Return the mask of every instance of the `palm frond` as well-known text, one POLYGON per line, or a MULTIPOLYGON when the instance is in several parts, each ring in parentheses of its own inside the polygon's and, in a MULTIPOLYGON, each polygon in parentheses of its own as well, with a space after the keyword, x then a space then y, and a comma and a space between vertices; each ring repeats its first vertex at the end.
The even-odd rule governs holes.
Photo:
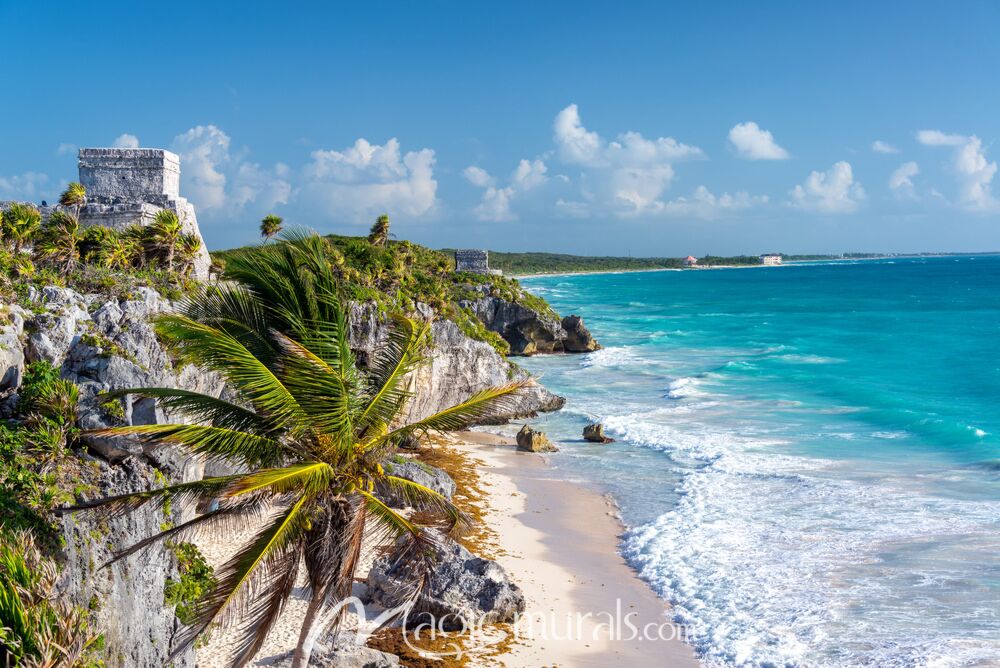
POLYGON ((407 377, 424 359, 422 354, 430 332, 430 326, 427 322, 418 324, 409 318, 395 315, 387 342, 376 354, 370 366, 370 399, 358 421, 358 428, 361 435, 372 433, 381 434, 388 430, 391 420, 395 418, 413 394, 403 387, 407 377))
POLYGON ((327 490, 336 471, 326 462, 303 462, 280 468, 266 469, 243 476, 225 491, 225 497, 231 498, 265 491, 277 495, 293 492, 300 494, 312 495, 327 490))
POLYGON ((187 500, 192 498, 203 499, 214 499, 229 485, 241 476, 234 475, 209 478, 197 481, 176 484, 157 489, 119 495, 97 499, 62 508, 60 512, 77 512, 85 510, 99 509, 108 513, 126 512, 135 510, 150 503, 159 508, 168 499, 187 500))
POLYGON ((418 536, 423 532, 421 528, 391 508, 371 493, 358 489, 357 493, 365 499, 368 513, 379 525, 382 530, 382 537, 387 536, 394 539, 406 534, 418 536))
POLYGON ((157 444, 166 443, 178 445, 190 453, 200 455, 212 460, 217 460, 254 467, 279 465, 288 456, 298 454, 289 443, 239 430, 205 425, 175 423, 169 424, 138 425, 114 427, 86 432, 90 436, 101 438, 114 437, 133 438, 141 442, 157 444))
POLYGON ((302 415, 302 411, 295 399, 263 361, 237 339, 223 330, 197 322, 185 316, 172 315, 161 317, 157 323, 157 331, 171 340, 171 344, 186 360, 206 369, 216 371, 232 384, 254 407, 257 412, 263 413, 277 424, 293 426, 302 415))
POLYGON ((212 426, 261 434, 276 430, 276 426, 271 424, 258 414, 246 408, 213 396, 180 389, 166 388, 132 388, 106 393, 107 398, 118 398, 130 395, 156 399, 158 404, 165 409, 178 412, 195 421, 210 423, 212 426))
POLYGON ((516 393, 528 385, 531 380, 522 380, 481 390, 462 402, 423 419, 396 429, 382 436, 366 442, 365 448, 382 448, 399 442, 411 434, 433 430, 448 431, 463 429, 477 422, 512 410, 516 393))
POLYGON ((249 528, 259 526, 260 520, 266 515, 265 510, 267 501, 260 497, 243 499, 233 503, 227 503, 212 511, 199 515, 188 521, 139 541, 128 547, 114 553, 111 559, 101 566, 101 570, 146 548, 155 543, 170 539, 180 540, 205 529, 217 532, 221 531, 230 534, 243 531, 249 528))
MULTIPOLYGON (((281 512, 216 572, 217 584, 199 603, 194 614, 194 620, 180 635, 173 651, 168 659, 172 660, 185 650, 215 622, 226 629, 245 619, 257 592, 284 580, 290 559, 298 563, 303 535, 308 523, 307 505, 314 499, 304 494, 294 503, 281 512)), ((268 623, 268 619, 258 619, 258 623, 268 623)))
POLYGON ((464 533, 471 528, 473 521, 469 514, 461 510, 446 497, 438 492, 430 488, 413 481, 395 476, 387 475, 379 481, 385 484, 393 491, 399 494, 409 506, 419 510, 427 510, 441 514, 449 520, 449 533, 454 534, 464 533))

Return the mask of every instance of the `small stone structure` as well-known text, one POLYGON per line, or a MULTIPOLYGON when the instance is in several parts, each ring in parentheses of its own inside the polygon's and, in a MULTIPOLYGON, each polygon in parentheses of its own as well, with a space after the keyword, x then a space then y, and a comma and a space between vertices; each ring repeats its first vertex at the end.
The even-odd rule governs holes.
MULTIPOLYGON (((180 159, 176 154, 162 149, 126 148, 81 148, 79 152, 79 180, 86 190, 87 201, 79 216, 81 226, 100 225, 119 230, 135 225, 145 226, 153 222, 160 210, 171 210, 176 213, 185 233, 201 237, 193 204, 179 195, 180 159)), ((202 238, 202 247, 195 259, 194 274, 197 278, 207 279, 211 260, 202 238)), ((57 206, 41 206, 39 209, 44 219, 61 207, 57 206)))
POLYGON ((467 272, 485 275, 500 275, 503 273, 499 270, 492 270, 489 268, 488 255, 488 251, 480 249, 464 249, 455 251, 456 272, 467 272))
POLYGON ((782 256, 779 254, 765 254, 760 256, 760 260, 763 265, 768 266, 777 266, 782 264, 782 256))

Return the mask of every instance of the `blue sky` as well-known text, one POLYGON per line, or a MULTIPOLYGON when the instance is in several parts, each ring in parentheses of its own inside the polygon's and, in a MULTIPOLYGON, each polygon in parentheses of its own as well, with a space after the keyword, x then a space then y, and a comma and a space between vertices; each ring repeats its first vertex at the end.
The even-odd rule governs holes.
POLYGON ((669 3, 513 2, 307 3, 33 3, 0 0, 5 96, 0 108, 0 198, 52 199, 75 174, 75 147, 137 144, 172 149, 182 156, 182 193, 194 202, 210 248, 253 242, 260 217, 269 211, 324 232, 362 233, 378 213, 390 213, 397 236, 433 245, 606 254, 661 255, 785 252, 1000 250, 1000 179, 996 179, 999 127, 1000 4, 994 3, 849 2, 669 3))

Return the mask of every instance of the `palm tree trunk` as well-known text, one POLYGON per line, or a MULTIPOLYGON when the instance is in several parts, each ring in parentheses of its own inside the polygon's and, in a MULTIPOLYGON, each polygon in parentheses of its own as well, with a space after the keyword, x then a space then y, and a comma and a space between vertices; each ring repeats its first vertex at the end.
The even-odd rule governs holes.
POLYGON ((314 590, 303 621, 298 641, 293 656, 292 668, 307 668, 316 639, 316 635, 321 628, 317 625, 318 617, 323 608, 323 603, 326 597, 326 587, 314 590))

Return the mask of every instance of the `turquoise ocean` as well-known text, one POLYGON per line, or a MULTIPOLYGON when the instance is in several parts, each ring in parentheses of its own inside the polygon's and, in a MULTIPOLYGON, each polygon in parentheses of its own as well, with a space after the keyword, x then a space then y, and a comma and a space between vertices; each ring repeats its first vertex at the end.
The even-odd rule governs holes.
POLYGON ((544 356, 520 361, 567 401, 566 410, 534 421, 563 448, 551 457, 553 475, 597 485, 616 500, 628 530, 619 549, 672 608, 707 665, 774 666, 1000 666, 1000 257, 976 256, 797 264, 784 267, 537 277, 522 282, 561 312, 580 314, 605 348, 588 355, 544 356), (582 427, 598 419, 618 442, 605 446, 580 441, 582 427))

